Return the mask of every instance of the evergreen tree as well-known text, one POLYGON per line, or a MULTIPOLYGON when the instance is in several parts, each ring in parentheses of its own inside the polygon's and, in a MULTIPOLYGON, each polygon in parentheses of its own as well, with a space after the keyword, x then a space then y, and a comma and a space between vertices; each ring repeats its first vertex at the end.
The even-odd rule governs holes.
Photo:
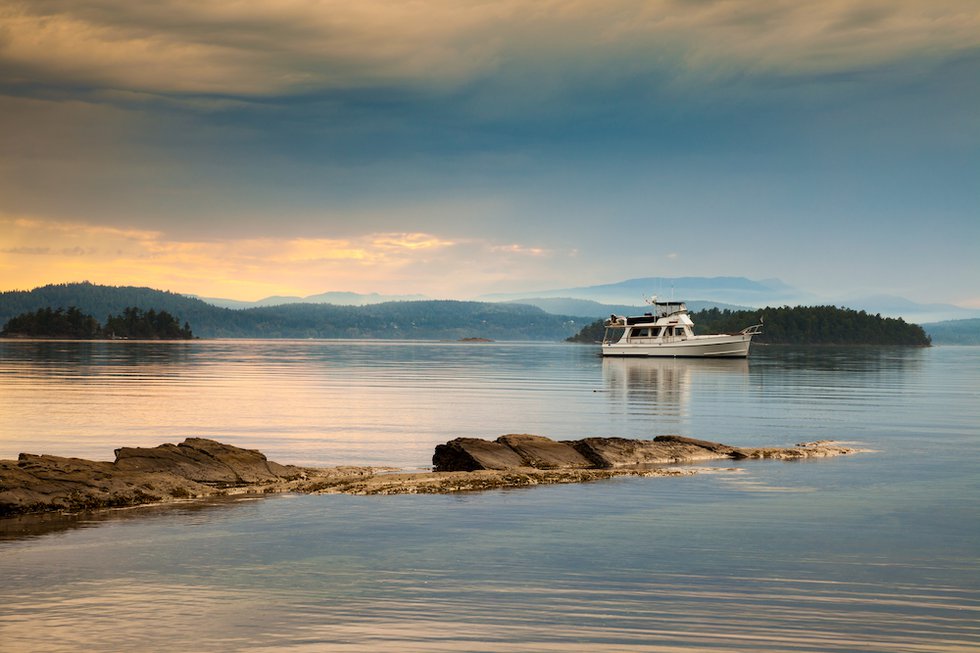
POLYGON ((119 338, 148 339, 191 339, 193 335, 187 322, 181 328, 179 320, 165 311, 157 312, 152 309, 145 313, 137 307, 126 307, 120 317, 109 316, 104 329, 92 315, 83 314, 75 305, 66 309, 45 307, 33 312, 22 313, 8 320, 0 332, 0 336, 75 339, 119 338))

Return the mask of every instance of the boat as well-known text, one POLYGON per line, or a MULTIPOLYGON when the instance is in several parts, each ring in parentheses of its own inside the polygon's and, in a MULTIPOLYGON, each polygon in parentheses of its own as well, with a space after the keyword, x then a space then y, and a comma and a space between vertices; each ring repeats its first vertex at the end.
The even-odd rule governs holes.
POLYGON ((619 316, 614 314, 604 321, 605 331, 602 346, 602 356, 726 358, 747 358, 752 337, 762 332, 762 324, 752 325, 736 333, 704 335, 695 335, 693 322, 684 302, 658 302, 655 297, 648 301, 653 310, 640 316, 619 316))

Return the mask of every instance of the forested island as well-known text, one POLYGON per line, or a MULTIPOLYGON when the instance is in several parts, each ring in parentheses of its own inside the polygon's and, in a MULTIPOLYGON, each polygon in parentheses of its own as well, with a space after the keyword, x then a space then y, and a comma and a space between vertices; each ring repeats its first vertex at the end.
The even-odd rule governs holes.
MULTIPOLYGON (((907 323, 900 318, 888 318, 850 309, 831 306, 786 306, 775 308, 771 307, 755 310, 721 310, 714 308, 690 313, 697 334, 735 333, 752 324, 764 323, 762 334, 754 337, 753 342, 769 344, 822 345, 879 345, 930 346, 931 340, 921 326, 907 323)), ((592 343, 601 342, 604 334, 603 319, 588 325, 577 334, 567 339, 569 342, 592 343)))
POLYGON ((186 322, 181 326, 179 319, 165 311, 148 310, 144 311, 136 307, 126 307, 119 316, 109 315, 104 326, 93 317, 74 306, 65 309, 45 307, 36 311, 23 313, 8 320, 0 332, 1 337, 11 337, 66 339, 141 339, 164 340, 190 339, 194 337, 190 327, 186 322))

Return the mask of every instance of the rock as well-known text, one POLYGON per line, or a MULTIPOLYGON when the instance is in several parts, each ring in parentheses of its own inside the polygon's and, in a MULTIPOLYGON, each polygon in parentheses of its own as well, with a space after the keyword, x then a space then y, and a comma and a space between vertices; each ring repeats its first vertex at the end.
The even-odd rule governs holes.
POLYGON ((116 450, 116 460, 112 463, 45 455, 21 454, 17 461, 0 461, 0 516, 50 511, 74 511, 127 506, 208 496, 227 492, 229 488, 244 488, 250 491, 268 491, 289 481, 303 478, 308 470, 271 463, 262 453, 199 438, 189 438, 179 445, 166 444, 153 448, 123 448, 116 450))
POLYGON ((523 466, 523 460, 519 454, 502 443, 473 438, 457 438, 444 444, 436 446, 432 460, 435 471, 457 471, 500 470, 519 467, 523 466))
POLYGON ((539 469, 564 469, 597 467, 591 461, 576 450, 573 445, 567 442, 558 442, 542 436, 526 434, 509 434, 498 437, 496 441, 512 450, 520 456, 523 466, 539 469))
POLYGON ((229 494, 282 492, 378 494, 455 492, 556 483, 582 482, 627 475, 646 476, 692 474, 696 471, 665 466, 670 463, 717 459, 771 458, 794 459, 842 455, 856 451, 830 442, 803 443, 795 447, 746 449, 674 435, 659 436, 651 440, 596 437, 564 442, 528 434, 508 434, 491 441, 473 438, 458 438, 434 448, 434 472, 409 474, 368 467, 300 468, 273 463, 259 452, 200 438, 189 438, 177 445, 167 444, 152 448, 120 448, 113 463, 45 455, 21 454, 17 461, 0 461, 0 517, 45 512, 68 512, 156 503, 229 494))
POLYGON ((136 505, 181 497, 201 496, 208 492, 209 488, 171 474, 118 472, 112 463, 44 455, 21 454, 17 462, 0 460, 0 515, 50 511, 76 512, 80 510, 136 505))
POLYGON ((801 443, 791 448, 748 448, 739 450, 743 458, 762 459, 774 459, 789 460, 826 457, 844 455, 855 452, 854 449, 837 445, 829 441, 801 443))
POLYGON ((615 469, 649 465, 655 465, 725 459, 766 458, 793 459, 840 455, 853 452, 854 450, 823 442, 805 443, 789 448, 770 448, 744 449, 723 444, 676 435, 660 435, 651 440, 630 439, 615 437, 593 437, 580 440, 557 442, 541 436, 522 434, 500 436, 495 442, 471 438, 460 438, 436 447, 433 463, 435 471, 501 470, 528 467, 539 469, 615 469))
POLYGON ((611 468, 641 465, 661 464, 731 458, 734 448, 725 445, 678 436, 669 435, 656 437, 652 440, 642 440, 619 438, 588 438, 572 443, 574 447, 593 463, 596 467, 611 468))
POLYGON ((257 451, 245 449, 202 438, 188 438, 178 445, 164 444, 154 448, 121 448, 115 450, 116 457, 115 468, 122 471, 146 472, 165 472, 200 483, 228 487, 248 485, 298 477, 302 471, 268 461, 265 455, 257 451))
POLYGON ((574 441, 556 441, 541 436, 525 434, 511 434, 498 437, 495 442, 471 438, 459 438, 437 447, 433 459, 434 471, 456 471, 499 470, 526 467, 541 469, 603 469, 647 465, 747 457, 739 449, 718 443, 671 435, 658 436, 652 440, 643 440, 612 437, 595 437, 574 441))

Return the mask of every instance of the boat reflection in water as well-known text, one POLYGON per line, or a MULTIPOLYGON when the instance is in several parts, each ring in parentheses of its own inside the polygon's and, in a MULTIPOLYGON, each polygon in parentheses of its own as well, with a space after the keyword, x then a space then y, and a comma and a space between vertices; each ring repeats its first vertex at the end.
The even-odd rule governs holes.
POLYGON ((699 359, 677 358, 622 358, 604 357, 602 361, 604 386, 612 401, 621 402, 628 412, 664 416, 681 416, 685 414, 692 395, 696 391, 708 391, 717 386, 729 386, 735 383, 741 384, 747 381, 749 369, 748 358, 705 358, 699 359))

